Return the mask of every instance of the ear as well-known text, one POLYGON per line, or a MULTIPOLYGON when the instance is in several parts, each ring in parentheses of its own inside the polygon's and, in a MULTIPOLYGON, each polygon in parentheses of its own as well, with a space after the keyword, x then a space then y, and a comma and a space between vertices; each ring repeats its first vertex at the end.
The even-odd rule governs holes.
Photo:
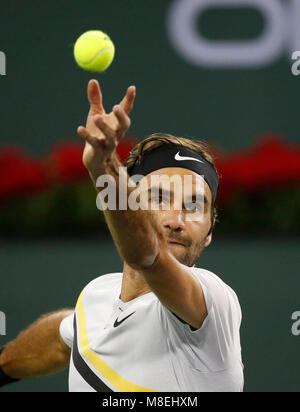
POLYGON ((212 233, 210 233, 206 238, 204 245, 204 247, 208 247, 210 244, 212 240, 212 233))

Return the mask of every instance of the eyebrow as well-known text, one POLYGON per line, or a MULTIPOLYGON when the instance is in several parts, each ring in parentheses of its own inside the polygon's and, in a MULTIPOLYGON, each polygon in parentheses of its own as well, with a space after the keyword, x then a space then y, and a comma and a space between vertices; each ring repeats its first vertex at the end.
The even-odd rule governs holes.
MULTIPOLYGON (((148 189, 148 194, 152 192, 154 194, 160 194, 166 196, 174 195, 174 193, 172 189, 171 191, 158 187, 153 187, 148 189)), ((193 202, 194 202, 198 199, 197 198, 196 194, 193 194, 193 195, 186 198, 185 201, 189 200, 193 202)), ((203 198, 204 204, 208 204, 209 203, 207 198, 206 195, 202 196, 200 194, 200 200, 202 200, 203 198)))
MULTIPOLYGON (((200 195, 200 199, 198 197, 198 201, 199 200, 202 200, 203 198, 204 204, 208 204, 208 200, 205 194, 204 196, 200 195)), ((197 196, 195 194, 193 195, 186 199, 186 200, 189 199, 191 200, 189 201, 195 202, 197 200, 197 196)))

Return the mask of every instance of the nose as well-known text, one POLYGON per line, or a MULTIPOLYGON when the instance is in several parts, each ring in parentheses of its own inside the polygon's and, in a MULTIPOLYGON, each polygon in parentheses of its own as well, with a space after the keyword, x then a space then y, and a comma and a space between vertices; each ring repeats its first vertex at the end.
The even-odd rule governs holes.
POLYGON ((163 220, 163 225, 166 230, 173 231, 179 233, 184 231, 185 229, 185 224, 182 212, 182 210, 169 210, 163 220))

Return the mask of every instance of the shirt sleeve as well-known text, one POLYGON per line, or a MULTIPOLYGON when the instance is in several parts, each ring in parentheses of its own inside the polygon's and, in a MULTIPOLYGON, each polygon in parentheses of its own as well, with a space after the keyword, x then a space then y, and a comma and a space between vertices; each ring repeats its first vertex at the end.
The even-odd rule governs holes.
POLYGON ((208 314, 200 328, 196 330, 192 330, 190 326, 182 321, 167 308, 161 305, 161 315, 163 318, 170 337, 170 342, 175 341, 174 350, 180 352, 180 354, 191 367, 203 371, 211 370, 216 371, 224 369, 227 362, 240 353, 240 342, 239 331, 241 320, 241 312, 239 303, 235 292, 218 277, 211 272, 197 268, 190 268, 193 275, 201 285, 205 298, 208 314))
POLYGON ((74 316, 74 312, 63 319, 60 324, 60 329, 59 327, 60 334, 65 343, 71 348, 73 347, 74 331, 73 322, 74 316))

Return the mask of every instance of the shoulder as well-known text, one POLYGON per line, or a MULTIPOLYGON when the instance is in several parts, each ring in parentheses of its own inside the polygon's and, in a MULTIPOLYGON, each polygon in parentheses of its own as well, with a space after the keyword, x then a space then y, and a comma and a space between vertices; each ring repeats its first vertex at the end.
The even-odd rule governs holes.
POLYGON ((123 273, 119 272, 117 273, 110 273, 102 275, 94 279, 87 284, 83 289, 81 293, 83 293, 86 295, 94 292, 101 291, 108 291, 122 283, 122 274, 123 273))
POLYGON ((77 313, 91 313, 95 311, 98 312, 102 312, 104 308, 108 307, 112 304, 112 300, 116 294, 120 287, 122 280, 122 273, 109 273, 100 276, 94 279, 87 284, 80 292, 76 302, 76 309, 77 313))
POLYGON ((199 280, 203 282, 208 285, 217 285, 221 288, 223 288, 227 290, 231 293, 235 294, 234 290, 227 284, 219 276, 212 272, 206 269, 194 267, 190 267, 190 269, 195 277, 199 280))
POLYGON ((229 306, 234 307, 240 312, 240 308, 239 301, 237 295, 233 289, 218 276, 214 273, 208 270, 202 268, 192 267, 190 269, 193 275, 194 275, 201 285, 203 290, 208 308, 208 310, 213 306, 221 308, 219 309, 224 309, 229 306))

